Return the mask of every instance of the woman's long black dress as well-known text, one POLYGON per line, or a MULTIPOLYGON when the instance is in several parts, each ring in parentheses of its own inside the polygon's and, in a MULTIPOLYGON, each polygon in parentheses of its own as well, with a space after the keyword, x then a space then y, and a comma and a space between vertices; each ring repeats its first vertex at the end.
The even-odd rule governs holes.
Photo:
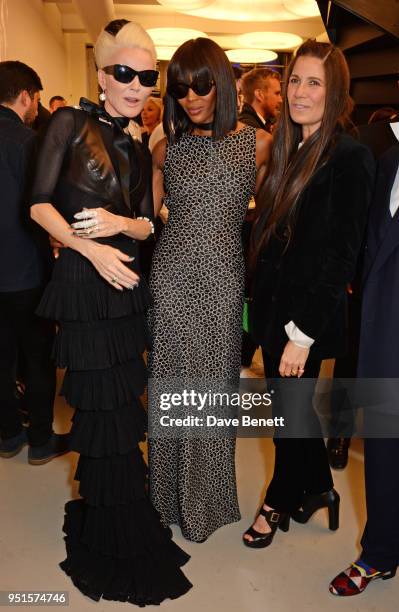
MULTIPOLYGON (((81 591, 96 600, 101 598, 131 602, 140 605, 157 604, 166 598, 176 598, 188 591, 191 585, 179 568, 190 558, 171 539, 171 532, 162 526, 146 492, 146 467, 138 444, 145 439, 146 414, 139 400, 146 386, 146 369, 141 355, 148 344, 145 311, 150 301, 150 293, 143 279, 137 288, 120 292, 103 280, 89 261, 72 249, 63 248, 56 263, 52 279, 45 292, 38 311, 41 316, 58 320, 59 328, 54 350, 57 366, 66 369, 62 392, 69 404, 76 408, 71 431, 71 450, 81 453, 75 477, 80 483, 80 498, 67 502, 64 527, 67 555, 61 566, 81 591)), ((83 208, 104 207, 118 214, 152 216, 151 178, 145 153, 123 131, 123 120, 110 118, 102 108, 82 100, 80 109, 65 108, 56 112, 50 125, 40 154, 32 203, 51 202, 69 223, 73 222, 73 215, 83 208)), ((97 241, 109 244, 134 257, 130 267, 137 272, 136 242, 127 236, 119 235, 97 241)))

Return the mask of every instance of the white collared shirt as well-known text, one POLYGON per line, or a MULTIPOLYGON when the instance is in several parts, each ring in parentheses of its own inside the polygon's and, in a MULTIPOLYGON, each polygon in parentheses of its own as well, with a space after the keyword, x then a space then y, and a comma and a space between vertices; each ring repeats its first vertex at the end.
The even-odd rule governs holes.
MULTIPOLYGON (((390 211, 392 218, 397 211, 399 207, 399 168, 398 166, 395 179, 392 188, 390 198, 390 211)), ((389 124, 397 140, 399 141, 399 122, 389 124)))
POLYGON ((263 124, 264 125, 266 125, 266 121, 264 117, 261 114, 256 111, 256 113, 259 118, 263 124))

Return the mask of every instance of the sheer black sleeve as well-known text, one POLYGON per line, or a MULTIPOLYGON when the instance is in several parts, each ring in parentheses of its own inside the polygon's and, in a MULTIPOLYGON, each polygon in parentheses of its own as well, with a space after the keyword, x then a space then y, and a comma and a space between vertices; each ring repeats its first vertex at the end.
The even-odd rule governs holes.
POLYGON ((154 209, 152 185, 152 159, 149 150, 141 144, 135 143, 137 148, 139 146, 139 153, 137 157, 141 165, 142 175, 142 189, 140 195, 140 199, 138 199, 135 205, 136 212, 136 216, 142 216, 147 217, 152 220, 154 219, 154 209))
POLYGON ((54 191, 57 184, 64 159, 73 137, 75 130, 75 110, 71 108, 63 108, 54 113, 50 122, 39 153, 30 201, 31 205, 52 202, 54 191))

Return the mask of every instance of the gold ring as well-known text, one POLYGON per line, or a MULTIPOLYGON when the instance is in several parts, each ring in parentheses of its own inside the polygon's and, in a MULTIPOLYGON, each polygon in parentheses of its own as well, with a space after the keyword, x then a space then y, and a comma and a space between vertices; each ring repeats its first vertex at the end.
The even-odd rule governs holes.
POLYGON ((112 277, 111 280, 111 282, 115 284, 117 281, 118 280, 114 277, 112 277))

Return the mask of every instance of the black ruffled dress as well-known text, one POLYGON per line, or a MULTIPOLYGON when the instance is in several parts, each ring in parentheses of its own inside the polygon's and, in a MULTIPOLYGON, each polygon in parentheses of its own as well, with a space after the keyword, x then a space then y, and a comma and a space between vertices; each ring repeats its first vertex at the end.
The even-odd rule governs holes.
MULTIPOLYGON (((143 279, 134 290, 118 291, 100 277, 91 263, 75 251, 66 248, 61 250, 50 282, 39 305, 38 314, 59 321, 59 330, 54 349, 55 363, 66 371, 61 393, 75 410, 71 432, 71 450, 81 453, 75 477, 80 483, 80 498, 67 502, 64 527, 67 556, 60 566, 83 593, 96 600, 101 598, 129 602, 139 605, 158 604, 166 598, 177 598, 188 591, 191 585, 179 568, 190 558, 171 540, 171 531, 161 525, 158 514, 150 502, 146 490, 146 466, 138 444, 145 439, 147 416, 139 400, 146 386, 146 369, 141 355, 148 344, 145 311, 150 302, 150 292, 143 279)), ((109 117, 102 108, 81 99, 81 109, 59 109, 53 116, 40 154, 32 204, 51 202, 69 223, 73 222, 73 215, 83 208, 104 207, 119 215, 153 217, 150 162, 141 146, 123 132, 123 121, 109 117)), ((97 241, 109 244, 134 257, 130 268, 138 272, 137 243, 129 237, 119 235, 97 241)))

